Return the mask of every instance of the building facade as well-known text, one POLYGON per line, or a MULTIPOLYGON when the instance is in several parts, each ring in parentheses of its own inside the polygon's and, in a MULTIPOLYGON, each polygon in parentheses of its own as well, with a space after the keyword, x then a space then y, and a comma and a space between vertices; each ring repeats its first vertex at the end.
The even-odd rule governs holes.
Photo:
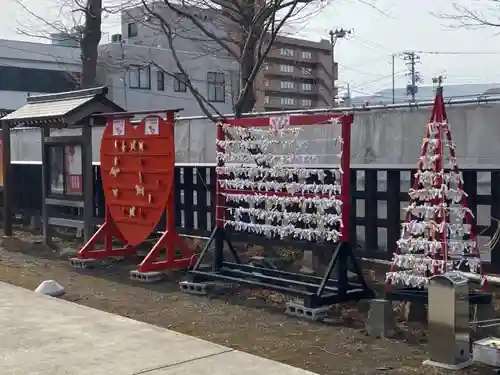
MULTIPOLYGON (((265 63, 254 83, 257 99, 254 110, 258 111, 323 107, 330 107, 337 93, 332 92, 333 82, 337 80, 338 74, 337 64, 333 64, 331 41, 324 39, 318 42, 291 37, 279 36, 273 45, 265 63)), ((177 17, 162 3, 158 2, 153 5, 155 11, 168 21, 175 36, 173 43, 176 50, 182 52, 197 53, 226 61, 229 57, 225 50, 201 33, 199 29, 189 20, 177 17)), ((169 43, 156 20, 148 15, 147 11, 142 7, 135 7, 122 12, 122 36, 114 39, 121 39, 125 45, 152 46, 169 49, 169 43)), ((238 33, 233 26, 221 23, 224 18, 216 12, 193 8, 191 12, 207 30, 222 38, 229 34, 233 39, 238 33)), ((231 71, 226 73, 231 76, 233 92, 238 92, 238 65, 231 65, 231 71)))
POLYGON ((14 110, 24 105, 28 96, 46 93, 51 93, 74 90, 78 86, 80 70, 80 49, 55 45, 6 40, 0 39, 0 109, 14 110))
MULTIPOLYGON (((171 108, 184 108, 182 116, 196 116, 205 114, 185 83, 186 78, 177 65, 165 34, 155 20, 147 17, 143 8, 138 7, 122 11, 122 34, 113 35, 111 43, 99 46, 98 84, 108 86, 110 99, 128 110, 153 110, 171 108)), ((257 95, 255 111, 325 107, 331 105, 333 96, 332 89, 332 75, 336 79, 336 69, 332 70, 331 45, 327 40, 316 42, 280 36, 276 42, 254 83, 257 95)), ((77 44, 67 42, 74 40, 64 35, 55 35, 52 44, 0 40, 0 109, 13 110, 25 105, 27 96, 45 93, 68 91, 78 88, 79 77, 81 68, 80 51, 77 44)), ((174 45, 177 56, 194 87, 211 113, 233 113, 234 101, 240 90, 239 64, 214 42, 205 36, 190 21, 172 16, 171 12, 158 8, 170 22, 175 32, 174 45)), ((228 34, 217 13, 194 9, 194 14, 210 31, 220 37, 228 34)))
POLYGON ((319 108, 330 107, 337 93, 332 91, 332 83, 338 79, 338 66, 332 62, 332 47, 329 41, 324 39, 319 42, 280 36, 274 44, 256 82, 257 99, 256 110, 263 111, 270 111, 286 109, 319 108))
MULTIPOLYGON (((182 108, 182 116, 198 116, 204 114, 186 83, 186 77, 178 68, 170 50, 163 48, 156 48, 139 45, 116 42, 100 46, 101 66, 103 80, 102 83, 110 88, 108 97, 117 104, 130 111, 145 110, 160 110, 172 108, 182 108)), ((220 58, 195 52, 177 51, 178 58, 182 61, 182 66, 194 87, 206 101, 204 106, 212 113, 228 114, 232 112, 234 91, 233 86, 233 76, 231 72, 237 69, 233 60, 220 58)))

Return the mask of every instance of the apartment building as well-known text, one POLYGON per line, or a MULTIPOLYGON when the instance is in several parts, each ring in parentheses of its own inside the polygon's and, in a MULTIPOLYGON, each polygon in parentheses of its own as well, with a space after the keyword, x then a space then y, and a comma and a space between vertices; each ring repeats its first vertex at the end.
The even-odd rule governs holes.
MULTIPOLYGON (((258 111, 323 107, 331 106, 336 93, 332 93, 332 78, 337 80, 337 63, 332 70, 332 48, 329 40, 324 39, 318 42, 296 38, 280 36, 276 41, 255 83, 257 94, 257 100, 254 110, 258 111)), ((177 17, 161 3, 154 3, 155 10, 172 23, 175 35, 174 44, 177 51, 204 53, 225 61, 229 58, 219 46, 200 33, 199 29, 193 26, 189 20, 177 17)), ((168 42, 162 33, 158 32, 159 28, 154 19, 149 16, 142 6, 128 9, 122 13, 122 32, 125 43, 146 46, 156 46, 160 48, 168 48, 168 42)), ((209 30, 221 37, 230 32, 234 36, 234 30, 231 25, 223 25, 219 14, 209 11, 200 9, 198 13, 195 8, 192 12, 209 30)), ((228 82, 227 75, 238 76, 238 71, 224 72, 220 69, 219 74, 224 74, 228 82)), ((238 92, 237 79, 232 79, 233 92, 238 92)), ((226 62, 220 66, 227 66, 226 62)), ((203 63, 197 66, 203 67, 203 63)))
POLYGON ((329 40, 323 39, 318 42, 289 37, 280 36, 276 41, 271 50, 256 82, 257 98, 255 109, 261 111, 270 111, 286 109, 294 109, 328 107, 332 105, 336 92, 332 93, 332 81, 338 79, 338 67, 336 63, 333 70, 332 53, 332 48, 329 40))

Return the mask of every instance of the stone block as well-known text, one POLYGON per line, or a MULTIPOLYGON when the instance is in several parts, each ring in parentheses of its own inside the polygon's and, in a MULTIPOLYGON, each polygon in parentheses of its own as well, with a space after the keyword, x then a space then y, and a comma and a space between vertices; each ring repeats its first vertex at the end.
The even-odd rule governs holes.
POLYGON ((57 297, 61 296, 65 294, 65 290, 64 287, 57 283, 56 281, 52 280, 44 280, 35 290, 35 292, 53 297, 57 297))
POLYGON ((365 329, 368 335, 378 337, 388 338, 393 337, 396 333, 396 329, 394 313, 391 301, 382 299, 372 299, 370 309, 365 325, 365 329))

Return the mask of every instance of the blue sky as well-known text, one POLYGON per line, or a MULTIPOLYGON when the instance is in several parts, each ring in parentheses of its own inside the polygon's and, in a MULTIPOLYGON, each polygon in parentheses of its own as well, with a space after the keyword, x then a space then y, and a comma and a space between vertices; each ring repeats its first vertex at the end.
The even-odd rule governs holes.
MULTIPOLYGON (((500 29, 451 29, 445 26, 450 22, 436 18, 433 13, 449 13, 453 11, 450 0, 372 0, 379 11, 357 0, 334 0, 331 4, 314 17, 302 24, 294 26, 302 37, 319 38, 328 38, 328 30, 342 27, 353 30, 353 35, 347 39, 339 41, 336 48, 336 58, 339 63, 340 85, 350 84, 354 96, 370 94, 378 90, 391 87, 391 54, 411 50, 422 51, 418 68, 424 79, 424 84, 431 85, 431 77, 442 74, 446 77, 445 84, 477 83, 500 82, 500 29)), ((14 0, 3 0, 6 11, 0 14, 0 38, 30 40, 28 36, 20 35, 15 31, 20 23, 25 25, 30 23, 30 19, 14 0)), ((56 18, 57 2, 63 0, 23 0, 24 4, 38 14, 47 18, 56 18)), ((407 79, 404 75, 406 68, 402 60, 396 58, 396 86, 405 87, 407 79)), ((106 21, 104 39, 108 39, 111 34, 119 31, 119 18, 112 17, 106 21)), ((456 0, 462 3, 470 3, 479 6, 489 0, 456 0)), ((500 19, 500 8, 497 15, 500 19)))

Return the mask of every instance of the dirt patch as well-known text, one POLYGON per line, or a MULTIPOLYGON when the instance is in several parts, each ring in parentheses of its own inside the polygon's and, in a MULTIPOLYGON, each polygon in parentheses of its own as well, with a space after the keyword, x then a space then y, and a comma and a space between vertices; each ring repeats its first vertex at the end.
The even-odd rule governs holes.
MULTIPOLYGON (((183 275, 179 273, 169 274, 169 279, 158 284, 148 285, 137 284, 128 279, 128 271, 135 268, 136 260, 115 261, 102 268, 89 271, 80 271, 70 267, 67 258, 75 247, 73 241, 62 241, 57 244, 63 251, 53 251, 42 245, 39 237, 17 231, 15 238, 2 239, 0 243, 0 281, 31 289, 35 289, 42 280, 55 279, 67 289, 66 299, 77 303, 160 326, 220 344, 325 375, 342 374, 370 375, 379 374, 442 374, 447 373, 420 366, 427 353, 424 327, 399 323, 400 337, 396 340, 384 340, 367 337, 363 330, 365 316, 362 308, 356 305, 344 305, 325 323, 310 323, 290 318, 282 314, 285 297, 279 294, 238 288, 226 295, 210 298, 186 295, 180 292, 177 282, 183 275)), ((472 368, 467 370, 466 374, 490 374, 492 369, 472 368)))

